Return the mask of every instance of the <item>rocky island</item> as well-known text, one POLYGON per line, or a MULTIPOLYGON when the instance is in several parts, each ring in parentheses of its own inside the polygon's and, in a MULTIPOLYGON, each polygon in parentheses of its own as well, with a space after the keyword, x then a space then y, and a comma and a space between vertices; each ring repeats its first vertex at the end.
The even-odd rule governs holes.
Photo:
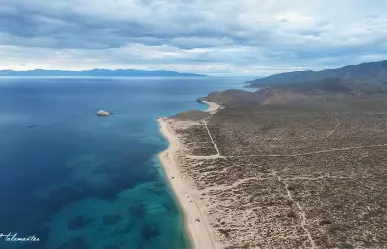
POLYGON ((223 107, 211 112, 190 111, 166 118, 158 119, 163 132, 169 139, 171 147, 160 156, 171 184, 186 214, 186 224, 196 248, 387 248, 387 240, 387 175, 387 96, 380 83, 360 89, 359 82, 338 77, 320 79, 306 83, 280 84, 253 92, 234 90, 212 93, 198 100, 217 104, 223 107))
POLYGON ((96 114, 98 116, 110 116, 114 113, 110 113, 108 112, 103 110, 99 110, 96 114))

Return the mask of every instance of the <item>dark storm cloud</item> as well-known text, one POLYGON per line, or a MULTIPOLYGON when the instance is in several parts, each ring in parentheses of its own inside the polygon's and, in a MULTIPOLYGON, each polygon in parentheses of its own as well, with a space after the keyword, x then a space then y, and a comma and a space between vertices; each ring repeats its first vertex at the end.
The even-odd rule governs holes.
MULTIPOLYGON (((200 12, 196 12, 189 7, 170 9, 178 13, 170 13, 172 18, 161 17, 159 21, 156 13, 154 17, 149 14, 136 18, 131 16, 134 10, 129 9, 117 9, 122 16, 117 18, 115 12, 107 12, 102 14, 92 9, 88 10, 81 6, 75 9, 71 4, 76 4, 80 2, 64 1, 60 3, 41 1, 16 0, 18 1, 3 1, 0 10, 0 24, 1 42, 5 44, 16 44, 22 46, 34 46, 41 47, 64 48, 99 49, 106 48, 119 47, 133 41, 149 45, 158 45, 169 44, 174 39, 182 37, 214 38, 231 35, 225 26, 212 26, 205 22, 206 17, 200 12), (151 19, 141 19, 146 17, 151 19), (127 16, 122 13, 126 12, 127 16)), ((137 1, 137 5, 143 10, 150 1, 137 1)), ((193 47, 193 45, 185 44, 181 47, 193 47)))

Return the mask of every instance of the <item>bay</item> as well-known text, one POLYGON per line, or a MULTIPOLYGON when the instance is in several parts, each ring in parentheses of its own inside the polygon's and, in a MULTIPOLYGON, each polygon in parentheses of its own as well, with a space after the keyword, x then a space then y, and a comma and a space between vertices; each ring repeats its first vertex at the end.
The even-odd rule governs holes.
POLYGON ((206 109, 207 105, 195 102, 197 98, 212 92, 233 88, 242 90, 244 79, 210 78, 0 78, 0 234, 17 233, 17 237, 26 237, 34 235, 39 238, 39 242, 6 242, 4 236, 0 238, 0 248, 47 249, 146 249, 154 248, 177 249, 190 248, 184 233, 182 215, 167 183, 156 155, 167 147, 167 143, 161 135, 155 118, 172 115, 190 109, 206 109), (109 117, 98 117, 94 114, 100 109, 115 113, 109 117))

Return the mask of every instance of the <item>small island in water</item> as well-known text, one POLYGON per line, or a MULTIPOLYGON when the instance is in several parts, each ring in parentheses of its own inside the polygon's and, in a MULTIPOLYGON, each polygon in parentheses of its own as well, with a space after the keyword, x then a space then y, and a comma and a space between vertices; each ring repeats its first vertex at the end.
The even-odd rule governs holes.
POLYGON ((169 141, 170 147, 159 155, 171 185, 186 215, 186 227, 192 238, 194 248, 381 248, 387 247, 387 183, 387 61, 351 66, 323 73, 310 71, 281 74, 251 82, 251 86, 262 88, 255 92, 232 90, 211 93, 206 97, 197 99, 212 105, 207 112, 192 110, 170 117, 158 119, 162 132, 169 141))
POLYGON ((99 110, 96 114, 98 116, 110 116, 114 114, 103 110, 99 110))

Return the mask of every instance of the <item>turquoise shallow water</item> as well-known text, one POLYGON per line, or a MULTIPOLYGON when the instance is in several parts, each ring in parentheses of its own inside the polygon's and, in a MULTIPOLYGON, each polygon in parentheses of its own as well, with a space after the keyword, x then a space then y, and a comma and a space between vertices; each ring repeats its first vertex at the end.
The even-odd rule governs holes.
POLYGON ((205 104, 196 103, 196 98, 207 95, 210 91, 244 87, 241 79, 193 78, 142 78, 122 79, 70 78, 1 78, 0 83, 0 201, 0 248, 47 249, 117 249, 155 248, 176 249, 190 248, 183 230, 182 217, 164 177, 162 168, 155 155, 167 147, 167 142, 159 133, 156 117, 171 115, 189 109, 207 109, 205 104), (40 242, 7 242, 1 234, 17 233, 19 238, 34 235, 39 238, 40 242), (115 113, 110 117, 100 118, 94 115, 99 108, 115 113))

